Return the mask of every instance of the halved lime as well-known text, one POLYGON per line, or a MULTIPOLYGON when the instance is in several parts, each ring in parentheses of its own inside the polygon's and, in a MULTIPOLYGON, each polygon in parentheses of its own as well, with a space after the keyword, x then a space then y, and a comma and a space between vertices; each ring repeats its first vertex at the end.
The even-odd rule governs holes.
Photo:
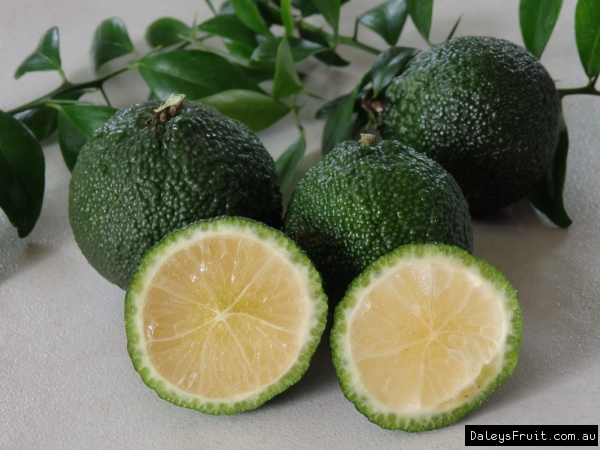
POLYGON ((252 220, 232 217, 224 217, 197 223, 169 235, 145 254, 127 292, 125 303, 125 313, 128 350, 134 366, 146 384, 157 392, 159 396, 175 404, 211 414, 230 414, 256 408, 300 379, 307 368, 325 327, 327 312, 327 300, 322 290, 320 277, 304 253, 282 233, 252 220))
POLYGON ((515 369, 521 342, 522 316, 515 290, 500 272, 485 262, 456 247, 439 244, 402 246, 372 263, 351 285, 335 312, 331 338, 333 360, 343 392, 368 419, 384 428, 411 431, 429 430, 452 424, 465 414, 480 405, 515 369))

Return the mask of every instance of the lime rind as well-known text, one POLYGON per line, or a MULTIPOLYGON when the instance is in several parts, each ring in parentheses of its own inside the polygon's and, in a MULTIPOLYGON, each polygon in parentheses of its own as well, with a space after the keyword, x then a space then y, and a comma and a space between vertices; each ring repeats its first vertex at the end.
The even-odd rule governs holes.
POLYGON ((413 432, 435 429, 453 424, 470 411, 481 405, 513 372, 517 364, 522 332, 522 315, 516 291, 499 270, 459 248, 442 244, 410 244, 398 248, 376 260, 365 269, 350 285, 344 297, 335 310, 331 338, 332 359, 343 392, 347 399, 354 403, 357 410, 363 414, 372 422, 386 429, 413 432), (368 286, 388 269, 394 267, 399 261, 410 258, 422 258, 430 256, 448 258, 473 271, 491 284, 498 294, 502 295, 505 311, 510 312, 507 331, 503 349, 503 356, 498 374, 461 405, 447 411, 417 415, 406 415, 383 408, 369 395, 352 366, 347 336, 350 317, 358 305, 361 295, 368 286))
POLYGON ((214 415, 233 414, 257 408, 301 379, 308 368, 312 357, 320 341, 326 325, 328 306, 327 298, 323 291, 321 277, 303 251, 292 241, 279 231, 254 220, 240 217, 223 216, 212 219, 199 221, 168 235, 153 247, 144 255, 127 291, 125 301, 125 317, 128 351, 134 367, 146 385, 155 391, 162 398, 176 405, 214 415), (201 234, 208 233, 214 235, 223 232, 243 233, 269 245, 288 260, 296 269, 302 272, 302 279, 306 280, 308 296, 311 300, 312 310, 310 317, 310 323, 297 359, 281 377, 266 387, 249 394, 243 398, 229 401, 217 401, 188 394, 162 378, 150 363, 145 347, 145 342, 140 311, 140 302, 144 297, 146 281, 152 278, 162 259, 168 255, 173 248, 201 234))

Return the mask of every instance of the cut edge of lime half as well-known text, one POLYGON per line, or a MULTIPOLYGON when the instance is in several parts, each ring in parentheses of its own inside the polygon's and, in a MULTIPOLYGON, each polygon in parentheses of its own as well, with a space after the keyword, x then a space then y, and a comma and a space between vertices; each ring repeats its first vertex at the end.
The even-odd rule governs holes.
POLYGON ((128 351, 134 367, 146 385, 155 391, 162 398, 177 405, 214 415, 232 414, 257 408, 298 381, 303 376, 318 345, 326 325, 328 308, 326 296, 323 291, 321 277, 303 251, 292 241, 279 231, 259 222, 241 217, 223 216, 212 219, 199 221, 169 234, 147 252, 143 257, 127 291, 125 299, 125 320, 128 351), (306 319, 306 331, 300 340, 301 344, 296 358, 279 377, 266 386, 261 386, 253 391, 233 396, 229 398, 216 399, 190 394, 160 374, 150 360, 148 352, 142 312, 149 283, 163 262, 175 251, 204 236, 220 236, 233 234, 252 239, 264 244, 276 254, 280 256, 305 283, 304 289, 309 310, 306 319))
MULTIPOLYGON (((382 428, 412 432, 430 430, 453 424, 470 411, 478 407, 499 386, 511 375, 517 364, 522 332, 522 315, 515 290, 499 270, 459 248, 442 244, 413 244, 400 247, 373 262, 350 285, 345 296, 335 310, 331 338, 333 362, 343 392, 347 399, 354 403, 356 409, 382 428), (360 371, 353 355, 350 333, 358 315, 372 307, 365 308, 363 301, 372 289, 400 266, 424 261, 437 261, 465 271, 467 275, 495 294, 499 304, 499 310, 503 312, 504 336, 498 346, 497 353, 487 366, 483 364, 480 374, 469 380, 456 392, 454 398, 447 399, 439 406, 407 404, 400 406, 387 404, 381 401, 382 392, 367 388, 369 374, 360 371)), ((421 386, 412 386, 417 390, 421 386)), ((396 376, 396 371, 390 378, 396 376)))

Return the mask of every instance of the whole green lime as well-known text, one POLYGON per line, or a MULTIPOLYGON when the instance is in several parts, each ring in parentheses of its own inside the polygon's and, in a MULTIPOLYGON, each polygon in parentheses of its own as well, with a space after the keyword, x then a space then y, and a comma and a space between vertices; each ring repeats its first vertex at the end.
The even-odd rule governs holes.
POLYGON ((337 146, 306 173, 294 190, 285 216, 283 230, 291 238, 308 254, 323 278, 324 288, 333 305, 342 298, 348 285, 372 261, 401 245, 412 243, 444 243, 472 251, 472 229, 467 203, 452 176, 433 160, 395 141, 384 141, 376 145, 362 145, 358 142, 348 141, 337 146))
POLYGON ((490 37, 465 37, 453 39, 433 47, 412 61, 408 69, 393 81, 386 93, 386 104, 382 119, 382 135, 388 139, 396 139, 434 159, 452 174, 462 189, 472 211, 491 211, 508 205, 523 198, 543 175, 550 164, 558 141, 560 105, 556 87, 548 73, 536 58, 523 48, 504 40, 490 37))
POLYGON ((214 109, 196 102, 186 101, 162 110, 158 101, 148 101, 121 110, 92 135, 80 153, 72 174, 69 193, 69 216, 75 239, 87 260, 104 277, 121 288, 126 289, 144 253, 166 235, 195 221, 222 215, 233 215, 251 218, 276 228, 281 226, 282 210, 281 193, 273 159, 254 134, 244 125, 223 115, 214 109))

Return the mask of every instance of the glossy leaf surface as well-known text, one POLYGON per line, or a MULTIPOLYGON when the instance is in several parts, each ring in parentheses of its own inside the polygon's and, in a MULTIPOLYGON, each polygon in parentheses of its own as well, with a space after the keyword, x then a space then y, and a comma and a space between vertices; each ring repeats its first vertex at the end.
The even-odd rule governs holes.
POLYGON ((519 13, 520 25, 525 47, 535 56, 539 59, 543 52, 555 26, 557 20, 562 6, 563 0, 520 0, 519 13))
POLYGON ((213 106, 222 113, 245 124, 253 131, 260 131, 270 126, 282 118, 290 111, 290 107, 286 104, 278 101, 269 96, 254 91, 246 90, 228 90, 199 100, 201 102, 213 106))
POLYGON ((43 151, 38 141, 31 131, 18 120, 4 112, 0 111, 0 206, 4 211, 12 225, 16 227, 19 237, 23 238, 31 232, 40 214, 43 198, 45 183, 45 163, 43 151))
POLYGON ((261 92, 259 87, 240 69, 218 55, 197 50, 177 50, 166 53, 159 54, 140 60, 139 69, 142 76, 155 95, 164 100, 174 93, 181 93, 186 95, 189 99, 196 100, 224 91, 232 89, 247 89, 261 92), (212 70, 205 70, 208 66, 212 70))
POLYGON ((57 26, 49 29, 41 39, 35 51, 23 61, 16 71, 14 77, 18 79, 27 72, 57 70, 61 69, 61 60, 59 50, 59 34, 57 26))
POLYGON ((392 0, 362 14, 359 18, 359 22, 372 30, 378 34, 391 46, 396 45, 404 25, 408 12, 408 7, 405 0, 392 0))
POLYGON ((113 17, 102 22, 97 28, 94 34, 91 52, 96 71, 104 64, 109 61, 124 55, 130 54, 134 52, 134 48, 127 32, 126 26, 122 20, 116 17, 113 17))

